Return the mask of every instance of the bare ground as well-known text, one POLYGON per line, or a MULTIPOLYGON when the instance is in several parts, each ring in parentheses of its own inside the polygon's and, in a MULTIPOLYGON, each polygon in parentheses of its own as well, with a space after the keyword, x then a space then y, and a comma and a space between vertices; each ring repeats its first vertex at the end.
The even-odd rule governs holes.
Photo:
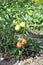
POLYGON ((43 65, 43 56, 39 57, 35 56, 37 57, 33 58, 31 57, 19 62, 20 61, 16 61, 18 62, 12 65, 43 65))
POLYGON ((43 65, 43 54, 40 54, 42 55, 38 57, 38 56, 33 57, 35 58, 29 57, 26 59, 19 61, 18 59, 17 62, 14 58, 10 59, 10 61, 5 60, 1 62, 0 61, 0 65, 43 65))

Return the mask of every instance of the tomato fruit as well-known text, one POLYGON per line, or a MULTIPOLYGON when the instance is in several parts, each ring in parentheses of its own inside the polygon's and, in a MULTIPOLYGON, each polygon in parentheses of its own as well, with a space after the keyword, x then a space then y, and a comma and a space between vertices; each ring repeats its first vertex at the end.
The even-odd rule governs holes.
POLYGON ((18 21, 17 23, 14 19, 12 24, 15 25, 19 24, 18 23, 18 21))
POLYGON ((22 45, 26 44, 27 42, 27 40, 26 39, 22 39, 22 45))
POLYGON ((19 41, 16 46, 16 47, 20 49, 21 47, 22 49, 22 45, 19 41))
POLYGON ((20 25, 21 27, 25 27, 25 22, 21 22, 20 25))
POLYGON ((16 31, 20 31, 21 28, 20 25, 16 25, 15 28, 16 31))
POLYGON ((29 13, 29 16, 32 16, 32 13, 29 13))

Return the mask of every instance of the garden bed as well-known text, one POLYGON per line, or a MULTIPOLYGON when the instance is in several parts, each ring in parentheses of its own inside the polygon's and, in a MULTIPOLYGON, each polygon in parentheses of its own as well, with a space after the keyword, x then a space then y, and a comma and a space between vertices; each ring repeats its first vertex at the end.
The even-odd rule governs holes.
POLYGON ((40 65, 41 64, 42 65, 43 63, 43 2, 42 4, 43 1, 41 0, 42 1, 36 0, 38 1, 34 0, 21 0, 23 1, 19 0, 14 0, 10 1, 12 0, 6 0, 8 1, 4 0, 3 1, 1 0, 0 1, 0 57, 4 57, 2 58, 0 58, 0 65, 36 65, 36 63, 40 65), (2 60, 4 61, 1 61, 2 60))

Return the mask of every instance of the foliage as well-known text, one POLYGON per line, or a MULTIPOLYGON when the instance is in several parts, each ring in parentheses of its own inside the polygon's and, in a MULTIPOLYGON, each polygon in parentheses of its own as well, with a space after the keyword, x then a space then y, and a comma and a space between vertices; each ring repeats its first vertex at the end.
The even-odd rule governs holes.
POLYGON ((8 52, 13 53, 15 56, 16 54, 16 58, 17 56, 18 58, 20 53, 24 53, 24 51, 29 50, 30 53, 30 49, 32 53, 32 50, 39 50, 39 43, 40 43, 39 39, 31 39, 30 34, 29 36, 29 31, 33 30, 32 31, 34 30, 39 31, 43 31, 43 6, 41 5, 40 5, 36 7, 33 5, 31 1, 27 0, 22 0, 24 1, 19 0, 15 1, 17 0, 6 0, 8 1, 4 0, 0 0, 0 52, 6 52, 4 53, 8 52), (20 48, 19 50, 16 46, 16 43, 20 41, 22 38, 26 39, 27 40, 27 44, 22 46, 21 50, 20 48), (15 31, 15 26, 18 25, 20 25, 21 22, 24 22, 25 24, 25 26, 24 27, 20 27, 20 29, 18 32, 17 29, 15 31))

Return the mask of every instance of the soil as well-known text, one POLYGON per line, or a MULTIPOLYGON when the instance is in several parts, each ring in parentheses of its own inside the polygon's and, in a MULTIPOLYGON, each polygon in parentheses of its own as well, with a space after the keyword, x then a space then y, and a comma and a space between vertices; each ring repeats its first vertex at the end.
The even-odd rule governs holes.
POLYGON ((19 62, 20 61, 16 61, 18 62, 12 65, 43 65, 43 56, 39 57, 37 56, 33 58, 31 57, 19 62))
POLYGON ((38 57, 37 54, 33 59, 32 57, 28 57, 28 58, 20 61, 13 58, 12 57, 9 61, 5 60, 4 59, 1 63, 0 61, 0 65, 43 65, 43 54, 40 54, 42 55, 38 57))

